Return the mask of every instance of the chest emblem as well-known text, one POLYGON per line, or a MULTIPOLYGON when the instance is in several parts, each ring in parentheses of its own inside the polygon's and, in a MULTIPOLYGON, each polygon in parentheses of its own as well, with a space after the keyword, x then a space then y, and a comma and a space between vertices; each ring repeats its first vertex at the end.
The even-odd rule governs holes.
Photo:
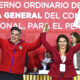
POLYGON ((20 51, 22 48, 21 44, 19 47, 20 51))

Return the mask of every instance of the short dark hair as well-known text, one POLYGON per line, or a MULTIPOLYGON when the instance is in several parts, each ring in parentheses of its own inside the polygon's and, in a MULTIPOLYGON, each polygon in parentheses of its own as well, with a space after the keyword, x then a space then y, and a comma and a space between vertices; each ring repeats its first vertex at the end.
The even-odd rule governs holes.
POLYGON ((46 49, 46 53, 50 54, 52 57, 52 54, 47 50, 46 49))
POLYGON ((62 34, 58 36, 56 41, 58 52, 60 49, 60 48, 58 44, 60 38, 62 38, 66 39, 67 43, 66 48, 66 52, 70 51, 69 50, 69 46, 70 48, 69 44, 69 40, 67 36, 63 34, 62 34))
POLYGON ((11 29, 11 33, 13 30, 16 30, 20 32, 21 35, 21 30, 17 27, 12 27, 11 29))

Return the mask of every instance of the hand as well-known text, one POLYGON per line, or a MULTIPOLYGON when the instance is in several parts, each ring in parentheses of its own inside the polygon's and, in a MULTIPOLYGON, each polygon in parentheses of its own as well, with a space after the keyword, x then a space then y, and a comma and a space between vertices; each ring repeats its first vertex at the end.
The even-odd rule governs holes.
POLYGON ((24 67, 24 73, 28 72, 27 71, 27 67, 24 67))
POLYGON ((47 23, 43 25, 43 32, 48 32, 49 31, 49 27, 47 23))
POLYGON ((36 66, 33 70, 34 73, 38 71, 37 67, 36 66))

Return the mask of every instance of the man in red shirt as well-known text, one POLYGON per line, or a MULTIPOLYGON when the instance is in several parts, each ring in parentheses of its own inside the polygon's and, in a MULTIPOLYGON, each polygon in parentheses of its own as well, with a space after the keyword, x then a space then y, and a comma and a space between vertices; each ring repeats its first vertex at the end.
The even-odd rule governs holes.
POLYGON ((26 53, 30 51, 39 47, 40 47, 41 43, 41 41, 40 36, 37 41, 33 43, 24 43, 26 42, 20 39, 21 35, 21 30, 17 27, 12 27, 11 30, 11 35, 10 39, 4 39, 0 38, 0 47, 2 51, 1 61, 0 66, 0 80, 23 80, 22 74, 24 73, 25 59, 26 53))

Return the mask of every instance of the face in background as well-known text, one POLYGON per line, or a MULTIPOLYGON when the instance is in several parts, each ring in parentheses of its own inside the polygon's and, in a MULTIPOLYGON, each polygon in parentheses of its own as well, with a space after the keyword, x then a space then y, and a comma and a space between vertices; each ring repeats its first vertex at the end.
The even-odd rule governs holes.
POLYGON ((59 49, 66 49, 67 43, 66 39, 64 38, 60 38, 58 43, 59 49))
POLYGON ((71 35, 71 42, 74 44, 78 43, 77 42, 77 40, 75 36, 73 35, 71 35))
POLYGON ((20 39, 20 32, 16 30, 12 30, 11 33, 11 42, 15 44, 17 44, 20 39))
POLYGON ((51 58, 51 54, 48 52, 46 52, 46 56, 47 58, 51 58))

